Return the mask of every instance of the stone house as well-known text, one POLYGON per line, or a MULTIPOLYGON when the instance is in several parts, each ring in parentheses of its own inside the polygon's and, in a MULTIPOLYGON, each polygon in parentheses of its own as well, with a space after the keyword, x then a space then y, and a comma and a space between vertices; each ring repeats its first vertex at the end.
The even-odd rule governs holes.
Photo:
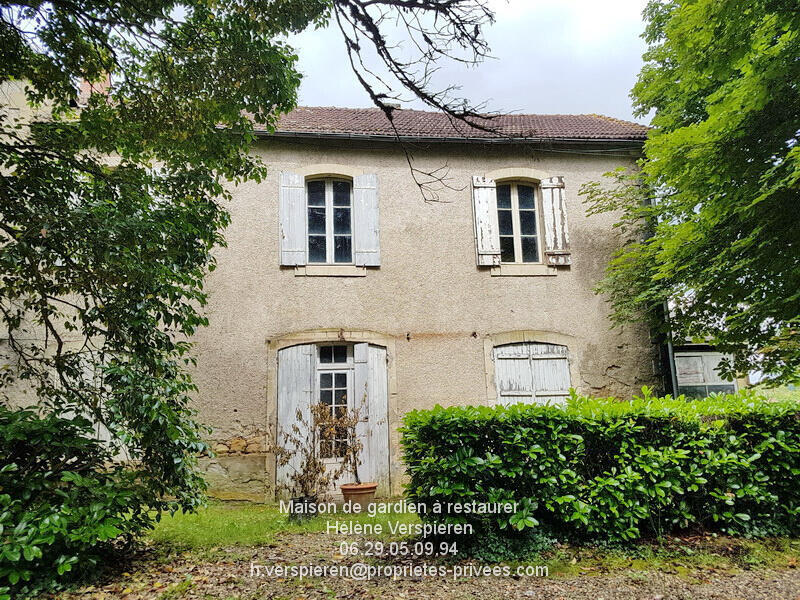
POLYGON ((620 165, 634 165, 648 129, 641 125, 597 115, 509 115, 492 121, 495 134, 451 122, 442 114, 400 109, 393 114, 398 136, 382 112, 376 109, 299 108, 282 119, 276 132, 263 131, 253 150, 270 167, 267 179, 235 187, 226 247, 217 252, 218 267, 208 278, 210 326, 196 335, 198 406, 201 420, 212 427, 216 457, 202 461, 215 496, 263 500, 277 476, 274 457, 263 452, 269 434, 292 426, 298 413, 317 401, 332 406, 364 406, 362 479, 380 482, 379 494, 399 494, 404 477, 398 431, 405 412, 440 405, 559 401, 573 388, 580 393, 627 398, 663 376, 658 351, 644 325, 612 329, 605 300, 592 292, 617 244, 612 215, 587 217, 578 192, 581 185, 620 165), (414 177, 440 169, 448 177, 435 202, 425 202, 414 177))

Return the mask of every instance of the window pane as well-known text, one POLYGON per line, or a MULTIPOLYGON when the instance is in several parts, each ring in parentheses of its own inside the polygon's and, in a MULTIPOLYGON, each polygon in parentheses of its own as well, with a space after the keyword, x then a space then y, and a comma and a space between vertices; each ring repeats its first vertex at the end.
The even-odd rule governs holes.
POLYGON ((498 214, 499 228, 500 235, 513 235, 512 212, 511 210, 498 210, 498 214))
POLYGON ((320 363, 331 363, 333 359, 333 346, 320 346, 320 363))
POLYGON ((341 234, 347 234, 351 233, 351 221, 350 214, 351 212, 349 208, 334 208, 334 233, 341 234))
POLYGON ((347 389, 343 390, 335 390, 335 404, 338 406, 347 406, 347 389))
POLYGON ((709 394, 714 393, 720 393, 731 394, 735 393, 735 386, 731 384, 732 385, 709 385, 707 389, 709 394))
POLYGON ((326 389, 320 390, 320 403, 327 405, 331 405, 332 401, 332 394, 333 394, 332 390, 326 389))
POLYGON ((344 440, 335 440, 335 454, 337 458, 344 457, 346 454, 347 447, 347 443, 346 439, 344 440))
POLYGON ((521 237, 522 246, 523 262, 529 263, 534 262, 539 262, 538 249, 537 241, 536 237, 521 237))
POLYGON ((500 237, 501 253, 501 262, 515 262, 514 245, 514 241, 513 237, 500 237))
POLYGON ((326 262, 326 240, 325 236, 315 235, 310 235, 308 239, 308 246, 309 262, 326 262))
POLYGON ((350 206, 350 183, 345 181, 333 181, 333 202, 334 206, 350 206))
MULTIPOLYGON (((320 376, 320 388, 332 388, 332 373, 321 373, 320 376)), ((323 348, 323 350, 327 349, 330 354, 330 347, 326 347, 328 348, 323 348)), ((324 361, 326 360, 321 360, 321 362, 330 362, 330 360, 324 361)))
POLYGON ((321 440, 320 443, 320 458, 331 458, 333 455, 333 443, 335 443, 328 439, 326 439, 325 431, 321 431, 320 436, 321 440))
POLYGON ((705 386, 679 386, 678 391, 679 395, 684 395, 691 398, 703 398, 707 395, 705 386))
POLYGON ((352 262, 351 245, 351 236, 341 236, 337 235, 334 239, 335 240, 334 247, 334 261, 338 263, 345 263, 352 262))
POLYGON ((511 208, 511 202, 510 185, 499 185, 496 187, 497 203, 498 208, 511 208))
POLYGON ((346 388, 347 384, 347 377, 346 373, 335 373, 335 387, 340 388, 346 388))
POLYGON ((334 362, 339 363, 347 363, 347 346, 342 345, 338 345, 333 347, 333 358, 334 362))
POLYGON ((325 181, 321 180, 316 181, 311 181, 307 183, 308 201, 308 206, 325 206, 325 181))
POLYGON ((308 207, 308 232, 312 234, 325 234, 325 207, 308 207))
POLYGON ((534 188, 526 185, 517 185, 518 193, 519 209, 535 209, 535 201, 534 188))
POLYGON ((536 224, 536 215, 535 211, 527 210, 520 210, 520 227, 522 235, 537 235, 536 224))

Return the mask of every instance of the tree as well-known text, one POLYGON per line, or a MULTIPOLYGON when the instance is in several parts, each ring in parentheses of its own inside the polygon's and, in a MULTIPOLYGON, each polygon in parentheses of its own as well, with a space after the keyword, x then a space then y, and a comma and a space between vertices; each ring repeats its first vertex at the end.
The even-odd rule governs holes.
POLYGON ((650 46, 632 94, 639 117, 655 111, 639 173, 613 172, 606 183, 593 183, 583 188, 591 212, 622 210, 619 227, 625 241, 598 288, 610 297, 616 322, 637 320, 644 314, 663 325, 660 310, 668 303, 670 314, 666 329, 675 341, 687 338, 706 340, 733 357, 720 371, 730 376, 757 368, 774 376, 773 383, 796 381, 800 375, 800 169, 800 13, 794 1, 765 0, 743 3, 731 0, 650 1, 644 13, 647 23, 644 37, 650 46))
MULTIPOLYGON (((345 41, 360 82, 391 119, 392 84, 384 87, 364 54, 371 43, 376 64, 395 77, 395 89, 405 89, 458 120, 479 114, 445 90, 431 90, 429 75, 435 61, 467 51, 467 60, 480 60, 485 50, 480 28, 493 19, 483 0, 274 0, 206 2, 191 0, 88 0, 79 4, 65 0, 46 2, 4 1, 0 7, 0 86, 22 85, 28 102, 40 112, 24 118, 5 105, 0 110, 0 320, 5 331, 0 386, 3 403, 14 406, 23 387, 31 391, 42 416, 42 436, 23 435, 13 439, 46 439, 64 418, 74 417, 69 436, 92 437, 94 425, 108 431, 110 453, 125 453, 132 460, 116 467, 120 486, 135 486, 136 504, 118 506, 113 518, 136 525, 103 530, 134 533, 152 522, 151 510, 193 509, 202 499, 203 481, 196 471, 195 457, 207 449, 192 407, 190 336, 205 323, 203 277, 214 266, 213 247, 223 244, 230 185, 263 178, 267 167, 249 153, 255 122, 273 129, 280 115, 294 108, 300 78, 294 52, 284 36, 336 20, 346 32, 345 41), (384 29, 399 22, 414 43, 401 61, 384 29)), ((33 531, 47 515, 35 506, 39 497, 59 498, 58 493, 16 498, 0 492, 0 507, 33 531)), ((0 458, 0 474, 42 468, 29 444, 0 458)), ((75 457, 66 452, 47 475, 51 489, 74 482, 75 457)), ((41 553, 23 550, 0 558, 0 595, 10 567, 3 563, 41 559, 41 553)), ((19 418, 5 412, 0 427, 38 427, 29 412, 19 418)), ((8 544, 13 523, 6 523, 0 534, 8 544)), ((21 548, 36 536, 14 537, 21 548)), ((66 554, 71 552, 66 531, 61 532, 66 554)), ((32 571, 19 568, 12 584, 32 571)))

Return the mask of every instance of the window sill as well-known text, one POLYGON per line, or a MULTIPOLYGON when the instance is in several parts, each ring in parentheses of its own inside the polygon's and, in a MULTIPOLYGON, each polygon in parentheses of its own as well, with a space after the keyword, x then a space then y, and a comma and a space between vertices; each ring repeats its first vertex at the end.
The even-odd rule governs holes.
POLYGON ((491 276, 510 276, 519 277, 542 276, 556 276, 558 271, 557 268, 549 265, 539 263, 533 264, 512 264, 502 264, 491 268, 491 276))
POLYGON ((322 264, 316 265, 295 266, 295 276, 301 277, 304 276, 318 276, 341 277, 361 277, 366 276, 367 272, 366 267, 351 265, 322 264))

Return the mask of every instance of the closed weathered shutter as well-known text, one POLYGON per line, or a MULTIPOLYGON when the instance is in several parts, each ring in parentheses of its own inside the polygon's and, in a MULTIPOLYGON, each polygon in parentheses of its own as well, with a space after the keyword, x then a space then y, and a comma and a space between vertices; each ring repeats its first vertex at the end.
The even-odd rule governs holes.
MULTIPOLYGON (((293 437, 310 438, 309 426, 311 422, 310 410, 314 386, 315 344, 287 347, 278 352, 278 444, 283 444, 287 433, 293 437), (297 431, 293 429, 296 425, 297 431)), ((302 452, 295 452, 286 465, 278 465, 276 478, 279 485, 291 485, 291 476, 301 470, 302 452)))
MULTIPOLYGON (((372 474, 370 450, 371 442, 371 425, 370 418, 371 406, 369 368, 369 343, 355 343, 354 348, 354 393, 352 409, 359 414, 360 419, 356 427, 356 434, 363 447, 358 455, 361 462, 358 468, 361 482, 370 482, 372 474)), ((346 473, 347 478, 340 481, 342 483, 354 481, 352 474, 346 473)))
POLYGON ((364 460, 365 464, 369 463, 369 480, 378 483, 377 493, 388 497, 390 492, 389 483, 389 446, 387 350, 383 347, 370 345, 368 358, 369 368, 369 382, 370 412, 369 416, 370 430, 368 449, 369 460, 364 460))
POLYGON ((500 241, 497 209, 496 188, 494 180, 479 176, 474 176, 472 181, 473 189, 473 207, 475 226, 475 235, 477 262, 478 266, 492 266, 500 264, 500 241))
MULTIPOLYGON (((360 456, 359 475, 362 482, 375 482, 379 484, 378 493, 382 495, 389 495, 389 451, 388 428, 388 386, 386 354, 385 348, 357 342, 354 346, 354 403, 353 408, 359 411, 361 419, 356 428, 356 433, 362 445, 360 456)), ((338 483, 352 481, 352 475, 346 474, 338 483)))
POLYGON ((541 183, 544 230, 544 248, 547 264, 554 266, 562 266, 571 264, 570 246, 568 229, 563 177, 558 176, 544 179, 541 183))
POLYGON ((306 261, 306 217, 305 182, 303 176, 290 172, 282 172, 281 177, 279 197, 280 229, 280 264, 285 266, 304 265, 306 261))
POLYGON ((568 359, 568 350, 566 346, 543 343, 520 343, 494 347, 495 377, 498 404, 507 405, 518 403, 560 403, 568 396, 571 383, 568 359))
POLYGON ((354 263, 359 266, 380 266, 380 241, 378 191, 377 176, 373 174, 365 174, 353 177, 354 217, 354 263))

